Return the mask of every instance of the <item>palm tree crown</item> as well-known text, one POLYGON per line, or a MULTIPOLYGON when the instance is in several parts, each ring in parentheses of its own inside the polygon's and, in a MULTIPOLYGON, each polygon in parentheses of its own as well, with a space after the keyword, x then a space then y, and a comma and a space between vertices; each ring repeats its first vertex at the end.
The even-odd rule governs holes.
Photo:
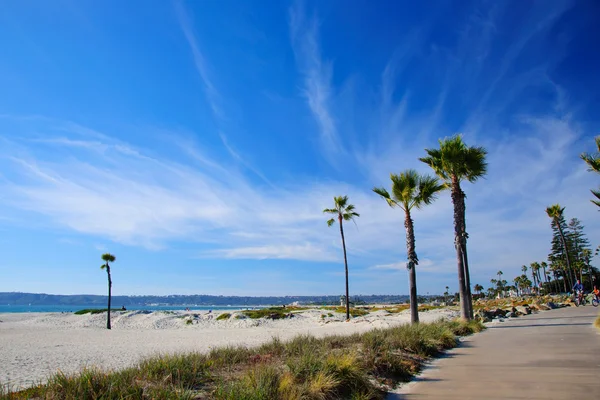
MULTIPOLYGON (((355 210, 355 206, 351 204, 348 204, 348 196, 335 196, 334 199, 334 208, 330 209, 324 209, 323 211, 324 213, 333 214, 346 221, 352 220, 356 217, 360 217, 360 215, 353 210, 355 210)), ((327 221, 328 226, 330 226, 336 221, 333 217, 327 221)))
POLYGON ((410 169, 398 174, 390 174, 390 178, 392 182, 392 191, 391 196, 385 188, 374 188, 373 191, 385 199, 390 207, 399 207, 405 211, 410 210, 414 207, 418 209, 425 205, 431 204, 437 197, 438 193, 446 187, 435 178, 427 175, 421 175, 415 170, 410 169))
POLYGON ((554 220, 556 220, 560 218, 563 214, 565 208, 560 206, 560 204, 555 204, 546 208, 546 212, 548 216, 554 220))
POLYGON ((439 141, 440 147, 438 148, 426 149, 428 156, 418 159, 430 166, 439 177, 449 186, 455 178, 457 181, 466 180, 472 183, 487 173, 487 163, 485 159, 487 151, 484 147, 467 146, 463 141, 461 135, 456 135, 439 141))
POLYGON ((101 269, 105 269, 106 267, 106 263, 110 262, 114 262, 116 259, 117 258, 113 255, 109 253, 106 253, 101 256, 101 257, 104 262, 105 260, 105 264, 101 265, 101 269))

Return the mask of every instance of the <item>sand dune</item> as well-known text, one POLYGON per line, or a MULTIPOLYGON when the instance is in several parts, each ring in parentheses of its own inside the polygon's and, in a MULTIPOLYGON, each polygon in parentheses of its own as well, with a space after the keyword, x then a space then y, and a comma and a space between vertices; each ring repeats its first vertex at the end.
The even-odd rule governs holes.
MULTIPOLYGON (((293 318, 280 320, 236 318, 240 313, 234 313, 230 319, 217 321, 218 312, 151 312, 137 311, 115 312, 111 315, 113 330, 105 330, 106 314, 80 315, 57 313, 44 313, 0 314, 0 383, 9 385, 13 388, 29 386, 44 380, 50 375, 60 370, 66 373, 73 373, 88 365, 108 369, 118 369, 134 365, 141 359, 160 353, 170 353, 196 351, 203 352, 213 347, 232 345, 255 346, 276 337, 285 340, 301 334, 320 336, 339 334, 349 334, 406 323, 411 319, 408 313, 390 314, 382 310, 344 323, 344 315, 336 313, 333 317, 320 317, 328 311, 314 309, 297 313, 293 318)), ((451 318, 457 316, 457 312, 443 309, 419 313, 422 321, 433 321, 443 317, 451 318)))

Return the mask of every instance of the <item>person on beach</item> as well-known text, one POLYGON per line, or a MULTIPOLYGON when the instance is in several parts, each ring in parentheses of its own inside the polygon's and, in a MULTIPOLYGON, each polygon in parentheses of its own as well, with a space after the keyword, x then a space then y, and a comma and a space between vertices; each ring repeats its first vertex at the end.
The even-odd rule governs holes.
POLYGON ((595 299, 600 299, 600 290, 596 287, 598 286, 594 286, 592 293, 593 293, 593 295, 597 298, 595 299))

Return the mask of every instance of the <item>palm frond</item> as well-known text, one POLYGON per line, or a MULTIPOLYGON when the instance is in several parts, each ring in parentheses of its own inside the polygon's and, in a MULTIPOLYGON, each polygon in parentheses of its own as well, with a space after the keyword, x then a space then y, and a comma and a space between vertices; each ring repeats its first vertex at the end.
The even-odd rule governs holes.
POLYGON ((335 219, 333 218, 332 218, 328 220, 327 223, 328 227, 330 227, 335 223, 335 219))
POLYGON ((421 208, 422 205, 428 205, 437 199, 439 193, 446 189, 448 187, 443 183, 442 183, 435 177, 427 175, 423 175, 419 177, 418 190, 418 194, 415 200, 414 204, 417 208, 421 208))
POLYGON ((395 200, 391 198, 389 193, 386 189, 382 187, 378 188, 379 187, 375 187, 371 190, 375 193, 381 196, 387 203, 392 208, 398 205, 396 201, 395 200))
POLYGON ((334 197, 334 202, 337 209, 343 209, 346 207, 348 200, 348 196, 337 196, 339 197, 334 197))
POLYGON ((103 270, 106 269, 106 264, 103 264, 99 267, 103 270))
POLYGON ((395 200, 403 210, 410 209, 416 197, 415 193, 417 189, 419 176, 415 170, 409 169, 397 174, 390 174, 390 178, 392 182, 392 195, 395 200))
POLYGON ((486 161, 487 151, 484 147, 469 147, 465 148, 464 161, 464 176, 468 181, 472 183, 481 177, 487 174, 487 167, 488 165, 486 161))
POLYGON ((599 207, 600 207, 600 190, 591 190, 592 194, 599 200, 591 200, 591 202, 599 207))
POLYGON ((360 217, 360 214, 359 214, 355 212, 350 212, 352 213, 344 213, 343 216, 342 216, 345 221, 349 221, 354 219, 356 217, 360 217))
POLYGON ((106 262, 114 262, 116 260, 115 256, 109 253, 106 253, 101 256, 101 258, 106 262))
POLYGON ((337 214, 339 213, 338 210, 334 209, 325 209, 324 208, 323 213, 333 214, 337 214))
POLYGON ((581 159, 588 164, 589 168, 588 170, 594 172, 600 172, 600 136, 595 137, 595 142, 597 147, 598 153, 594 154, 586 153, 582 153, 580 156, 581 159))

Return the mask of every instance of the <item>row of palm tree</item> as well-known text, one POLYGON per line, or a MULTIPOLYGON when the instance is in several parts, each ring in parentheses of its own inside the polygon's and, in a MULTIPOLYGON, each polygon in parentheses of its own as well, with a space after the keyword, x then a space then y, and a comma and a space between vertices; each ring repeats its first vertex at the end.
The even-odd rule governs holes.
MULTIPOLYGON (((410 169, 398 174, 391 174, 392 187, 390 193, 384 188, 374 187, 373 191, 384 199, 391 208, 397 207, 404 211, 404 225, 406 233, 407 261, 409 280, 411 322, 415 323, 419 322, 417 298, 416 269, 418 261, 415 245, 414 223, 412 218, 411 211, 432 203, 442 190, 450 189, 452 202, 454 207, 454 242, 456 250, 461 311, 461 317, 466 320, 473 319, 472 299, 467 251, 467 243, 465 194, 461 187, 461 182, 466 181, 473 183, 487 173, 486 150, 482 147, 470 147, 465 144, 460 134, 452 137, 439 140, 439 148, 425 149, 427 156, 418 159, 430 167, 436 173, 437 178, 410 169)), ((336 215, 339 223, 344 256, 346 287, 346 319, 350 318, 347 254, 342 221, 350 221, 359 216, 354 206, 348 202, 348 196, 336 196, 334 200, 334 207, 323 210, 324 213, 336 215)), ((335 217, 327 221, 328 226, 335 224, 335 217)))
MULTIPOLYGON (((425 149, 427 156, 418 159, 430 167, 441 181, 434 177, 420 174, 414 170, 407 170, 398 174, 389 175, 392 182, 391 194, 384 188, 372 188, 379 195, 393 208, 397 207, 404 211, 409 279, 411 319, 413 323, 419 322, 417 301, 416 268, 418 261, 415 245, 414 224, 411 214, 412 209, 418 209, 433 202, 442 190, 450 189, 454 212, 454 242, 456 250, 461 311, 461 317, 467 320, 473 318, 472 298, 467 250, 467 243, 465 194, 460 183, 466 180, 472 184, 487 173, 486 149, 482 147, 470 147, 465 144, 460 134, 452 137, 439 140, 439 148, 425 149)), ((326 209, 322 212, 335 215, 339 223, 344 257, 346 294, 345 298, 346 318, 350 318, 347 252, 343 228, 343 221, 351 221, 360 216, 355 210, 355 206, 348 202, 348 196, 334 197, 334 208, 326 209)), ((564 210, 558 203, 546 208, 546 213, 552 220, 552 224, 558 228, 565 253, 567 269, 572 269, 564 233, 560 223, 564 210)), ((115 256, 106 252, 102 257, 103 263, 100 268, 106 270, 108 279, 108 298, 107 329, 111 329, 110 313, 112 283, 109 264, 115 261, 115 256)), ((594 139, 599 152, 595 154, 582 153, 580 157, 588 164, 590 171, 600 173, 600 135, 594 139)), ((539 273, 540 266, 544 271, 544 277, 547 282, 546 263, 531 263, 534 284, 540 282, 539 273)), ((498 271, 498 280, 492 279, 492 284, 504 287, 507 281, 501 279, 502 271, 498 271)), ((592 190, 593 195, 599 200, 590 200, 600 208, 600 190, 592 190)), ((480 294, 484 288, 477 284, 473 289, 480 294)), ((526 275, 526 266, 524 266, 523 282, 529 281, 526 275)), ((327 221, 328 226, 335 224, 335 217, 327 221)))

